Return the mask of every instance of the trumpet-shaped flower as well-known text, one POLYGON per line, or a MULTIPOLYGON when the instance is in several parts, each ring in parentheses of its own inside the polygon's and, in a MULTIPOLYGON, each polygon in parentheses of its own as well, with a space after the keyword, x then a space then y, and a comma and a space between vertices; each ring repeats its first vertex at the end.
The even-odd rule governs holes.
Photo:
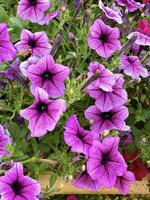
POLYGON ((20 41, 15 44, 15 46, 18 52, 24 51, 26 50, 30 50, 33 57, 34 56, 41 56, 50 54, 51 48, 52 47, 47 36, 45 32, 39 32, 33 33, 28 30, 24 29, 23 29, 21 33, 20 41))
POLYGON ((101 19, 96 19, 92 26, 90 28, 90 34, 88 38, 88 44, 90 48, 95 50, 98 55, 102 57, 107 58, 111 57, 114 52, 121 49, 121 44, 119 40, 120 34, 119 29, 117 28, 112 28, 104 23, 101 19))
POLYGON ((24 176, 23 171, 23 165, 20 163, 15 163, 13 167, 5 173, 5 175, 0 177, 0 191, 1 199, 4 200, 31 200, 31 196, 32 198, 32 200, 38 200, 37 195, 40 193, 41 189, 40 184, 35 180, 27 176, 24 176))
POLYGON ((15 56, 16 56, 17 52, 14 47, 10 40, 9 34, 8 33, 8 29, 6 24, 2 23, 1 25, 0 23, 0 64, 4 62, 5 61, 12 61, 15 56))
POLYGON ((106 187, 111 188, 115 185, 117 177, 118 176, 122 176, 125 172, 127 170, 127 166, 122 156, 118 151, 119 138, 117 137, 106 137, 101 143, 99 142, 93 145, 90 150, 89 154, 89 158, 87 162, 87 171, 93 180, 97 180, 99 181, 101 185, 106 187))
POLYGON ((67 145, 71 146, 71 151, 73 152, 84 153, 87 157, 90 147, 92 146, 93 142, 94 141, 99 139, 99 135, 93 131, 83 130, 85 129, 81 128, 76 116, 77 115, 72 115, 67 121, 65 127, 64 138, 67 145))
POLYGON ((114 74, 114 75, 116 82, 114 86, 112 88, 114 89, 111 92, 102 90, 101 88, 97 86, 97 87, 93 84, 89 85, 86 90, 86 91, 92 98, 96 99, 96 101, 95 103, 98 108, 103 111, 111 110, 111 109, 122 106, 123 105, 126 103, 127 103, 127 93, 125 89, 123 89, 123 85, 124 81, 123 76, 122 74, 114 74))
POLYGON ((120 59, 120 64, 119 69, 124 70, 124 72, 125 74, 130 76, 134 79, 138 79, 140 76, 144 77, 148 77, 149 76, 148 74, 148 70, 142 66, 142 65, 140 61, 138 56, 130 56, 122 55, 120 59))
POLYGON ((114 89, 112 88, 115 84, 115 78, 112 72, 105 68, 104 66, 97 62, 92 62, 89 67, 88 78, 91 78, 95 73, 99 74, 96 80, 92 82, 93 86, 98 87, 103 90, 106 91, 111 91, 114 89))
POLYGON ((50 97, 56 98, 64 95, 65 88, 64 81, 68 78, 69 74, 70 71, 68 67, 56 63, 51 55, 49 55, 43 57, 36 62, 36 64, 30 65, 28 68, 27 75, 29 79, 31 82, 31 91, 35 92, 36 87, 38 87, 42 88, 48 93, 50 97))
POLYGON ((106 130, 108 130, 109 131, 114 129, 119 130, 124 130, 125 126, 125 120, 128 116, 128 110, 126 107, 122 106, 118 107, 120 108, 115 108, 111 110, 108 110, 104 112, 97 107, 98 106, 92 105, 94 106, 90 106, 85 112, 85 117, 89 120, 90 120, 92 124, 91 126, 91 130, 92 130, 100 134, 101 134, 106 130))
POLYGON ((48 98, 49 96, 48 95, 44 90, 40 88, 36 88, 35 94, 35 100, 32 105, 25 109, 20 111, 20 114, 21 116, 29 121, 29 128, 33 137, 40 137, 46 134, 48 132, 46 131, 50 131, 54 130, 55 127, 60 118, 62 113, 66 110, 66 106, 65 101, 60 99, 58 100, 49 100, 48 98))

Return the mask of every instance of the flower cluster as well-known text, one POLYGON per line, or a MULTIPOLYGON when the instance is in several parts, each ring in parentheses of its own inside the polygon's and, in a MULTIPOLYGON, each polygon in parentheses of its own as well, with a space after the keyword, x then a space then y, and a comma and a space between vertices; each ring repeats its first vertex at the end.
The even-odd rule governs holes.
MULTIPOLYGON (((143 67, 139 56, 140 51, 144 49, 143 46, 149 45, 149 23, 146 19, 139 22, 138 26, 135 32, 131 32, 126 37, 130 39, 126 45, 122 47, 120 40, 120 32, 118 27, 110 27, 108 18, 109 19, 120 24, 126 23, 125 14, 119 6, 127 7, 128 12, 133 12, 138 9, 141 10, 146 5, 133 1, 124 1, 118 0, 115 2, 119 5, 113 4, 111 8, 105 6, 103 2, 99 0, 99 8, 104 12, 105 16, 97 19, 94 22, 91 26, 89 31, 88 42, 89 47, 96 52, 99 56, 108 60, 116 53, 120 58, 120 66, 118 66, 117 73, 113 73, 102 64, 96 61, 91 62, 88 69, 87 80, 84 85, 85 92, 95 100, 95 104, 86 109, 84 113, 85 117, 90 121, 90 130, 86 130, 81 127, 77 119, 76 115, 72 115, 66 122, 64 134, 64 139, 67 145, 71 147, 71 151, 77 153, 84 154, 85 162, 85 166, 72 182, 76 187, 83 188, 87 188, 90 190, 97 190, 101 187, 104 186, 108 188, 116 187, 122 194, 127 194, 129 191, 129 186, 136 181, 133 172, 129 171, 126 163, 122 155, 118 150, 119 142, 119 137, 112 137, 110 133, 113 130, 119 130, 121 139, 121 134, 127 132, 127 126, 125 122, 129 115, 128 108, 124 105, 128 103, 128 96, 127 92, 124 88, 124 78, 120 71, 123 70, 126 75, 130 76, 134 79, 139 79, 140 76, 145 77, 149 76, 147 69, 143 67), (134 38, 132 46, 133 50, 136 46, 136 54, 130 55, 127 54, 129 48, 127 44, 131 45, 130 40, 134 38), (105 137, 105 133, 109 134, 109 136, 105 137), (99 137, 104 138, 101 141, 99 137), (142 48, 138 46, 142 44, 142 48)), ((131 143, 131 136, 130 139, 127 143, 131 143)))

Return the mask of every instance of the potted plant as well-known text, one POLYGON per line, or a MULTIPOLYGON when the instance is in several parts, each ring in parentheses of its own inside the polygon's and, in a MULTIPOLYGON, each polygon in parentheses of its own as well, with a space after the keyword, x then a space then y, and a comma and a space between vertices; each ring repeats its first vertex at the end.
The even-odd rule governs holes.
POLYGON ((1 159, 0 194, 3 200, 24 199, 45 199, 54 194, 87 194, 91 193, 110 194, 149 194, 149 182, 150 152, 149 148, 150 138, 150 107, 149 94, 150 90, 149 73, 149 55, 150 37, 149 12, 149 1, 137 2, 133 0, 111 2, 89 0, 83 1, 70 1, 38 0, 22 0, 14 2, 1 1, 0 10, 0 109, 0 153, 1 159))

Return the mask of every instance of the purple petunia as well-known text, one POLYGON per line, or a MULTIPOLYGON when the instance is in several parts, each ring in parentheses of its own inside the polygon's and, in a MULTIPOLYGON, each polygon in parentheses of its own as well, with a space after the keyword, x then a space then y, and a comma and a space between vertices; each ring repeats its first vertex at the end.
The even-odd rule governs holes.
POLYGON ((97 79, 98 80, 93 81, 92 85, 93 84, 96 87, 98 87, 105 91, 110 91, 110 93, 113 89, 112 88, 115 84, 115 79, 112 72, 107 69, 102 65, 99 63, 95 61, 95 62, 90 63, 89 67, 88 78, 89 78, 95 74, 95 73, 99 73, 99 75, 97 79))
POLYGON ((103 90, 97 86, 96 86, 93 84, 89 85, 86 90, 86 91, 92 98, 96 99, 96 101, 95 103, 98 108, 104 112, 105 111, 110 110, 114 108, 119 107, 127 103, 128 99, 127 93, 125 89, 123 89, 123 85, 124 81, 123 76, 122 74, 114 74, 114 75, 116 82, 114 86, 112 88, 114 89, 110 92, 108 92, 103 90))
POLYGON ((6 24, 2 23, 1 25, 0 23, 0 64, 4 62, 5 61, 12 61, 15 56, 16 56, 17 52, 14 47, 10 40, 10 38, 8 32, 8 28, 6 24))
POLYGON ((58 16, 58 11, 54 11, 53 13, 50 13, 45 16, 45 11, 47 11, 50 7, 51 5, 49 0, 20 0, 19 3, 17 11, 17 15, 22 19, 29 20, 34 23, 42 24, 48 24, 49 22, 49 21, 58 16))
POLYGON ((106 187, 111 188, 115 185, 117 176, 122 176, 125 172, 127 170, 127 166, 122 156, 118 151, 119 138, 117 137, 106 137, 101 143, 99 142, 94 144, 91 148, 89 154, 89 158, 87 162, 87 170, 89 174, 93 180, 97 180, 99 181, 101 185, 106 187))
POLYGON ((95 50, 98 55, 102 57, 107 58, 111 57, 114 52, 121 49, 121 44, 119 40, 120 34, 120 33, 118 28, 112 28, 104 23, 101 19, 96 19, 92 26, 90 28, 90 34, 88 38, 88 44, 90 48, 95 50))
POLYGON ((116 0, 117 3, 122 6, 126 7, 129 12, 133 12, 138 9, 142 10, 142 9, 144 6, 144 4, 142 4, 133 0, 116 0))
POLYGON ((40 184, 35 180, 27 176, 24 176, 23 171, 23 165, 20 163, 15 163, 13 167, 5 173, 5 176, 0 177, 0 191, 1 199, 4 200, 31 200, 31 196, 32 198, 32 200, 38 200, 38 198, 36 196, 40 193, 41 189, 40 184))
POLYGON ((117 178, 115 186, 121 193, 125 195, 129 193, 130 185, 134 183, 135 183, 135 177, 133 173, 129 171, 125 172, 122 176, 117 176, 117 178))
POLYGON ((65 101, 60 99, 58 100, 49 100, 48 97, 49 97, 47 93, 42 89, 41 88, 37 88, 34 95, 35 95, 35 100, 32 105, 25 109, 20 111, 20 114, 21 116, 29 121, 29 128, 33 137, 40 137, 46 134, 48 132, 46 131, 50 131, 54 130, 55 127, 60 118, 62 113, 66 110, 66 105, 65 101))
POLYGON ((15 46, 18 52, 24 51, 26 50, 30 50, 33 57, 34 56, 39 56, 51 54, 50 53, 52 47, 47 36, 45 32, 39 32, 33 33, 28 30, 24 29, 23 29, 21 33, 20 41, 15 44, 15 46))
POLYGON ((0 157, 4 156, 5 155, 9 155, 9 153, 6 148, 6 146, 11 144, 11 141, 8 135, 6 130, 4 129, 2 125, 0 125, 0 157))
POLYGON ((28 68, 27 75, 29 79, 31 82, 31 90, 34 94, 34 92, 37 86, 38 87, 43 88, 49 95, 51 97, 56 98, 64 95, 65 86, 64 83, 65 79, 67 79, 70 71, 68 67, 56 63, 51 55, 49 55, 43 57, 36 62, 36 64, 32 65, 31 64, 28 68))
POLYGON ((138 79, 140 76, 144 77, 148 77, 148 73, 147 69, 143 67, 140 61, 138 56, 130 56, 122 55, 120 59, 120 64, 119 69, 124 70, 124 72, 125 74, 130 76, 134 79, 138 79))
POLYGON ((87 172, 87 171, 83 172, 80 172, 82 173, 78 174, 76 178, 72 180, 72 184, 77 187, 80 188, 86 188, 91 191, 95 191, 100 189, 101 185, 99 181, 97 180, 93 180, 87 172))
MULTIPOLYGON (((101 0, 99 2, 99 8, 105 13, 106 17, 115 21, 120 24, 124 23, 123 22, 123 18, 121 17, 124 15, 122 15, 120 10, 118 9, 119 10, 114 10, 110 8, 105 6, 101 0)), ((114 8, 114 5, 113 6, 114 8)))
POLYGON ((128 116, 128 110, 126 107, 122 106, 118 107, 120 108, 115 108, 111 110, 108 110, 104 112, 97 107, 98 106, 92 105, 94 106, 90 106, 85 112, 85 116, 89 121, 90 119, 92 124, 91 126, 91 130, 95 131, 100 134, 101 134, 106 130, 110 131, 110 130, 114 129, 119 130, 124 130, 125 126, 125 120, 128 116))
POLYGON ((126 37, 129 39, 133 38, 131 37, 136 37, 135 43, 139 45, 148 46, 150 46, 150 36, 144 34, 138 31, 136 31, 131 33, 126 37))
POLYGON ((92 131, 85 130, 82 128, 81 128, 77 119, 76 115, 72 115, 67 121, 65 126, 64 139, 67 145, 70 146, 71 146, 71 150, 72 152, 83 153, 87 156, 88 156, 89 150, 93 143, 93 141, 97 140, 99 139, 99 135, 96 132, 92 131))

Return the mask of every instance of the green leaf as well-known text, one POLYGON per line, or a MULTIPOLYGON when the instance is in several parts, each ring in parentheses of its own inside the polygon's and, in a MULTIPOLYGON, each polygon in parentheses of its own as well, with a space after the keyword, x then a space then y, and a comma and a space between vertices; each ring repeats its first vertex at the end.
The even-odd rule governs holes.
POLYGON ((8 14, 7 13, 1 5, 0 6, 0 23, 8 22, 9 18, 8 14))
POLYGON ((52 187, 54 187, 52 186, 56 183, 57 179, 57 175, 53 173, 52 173, 49 180, 49 186, 52 187))

